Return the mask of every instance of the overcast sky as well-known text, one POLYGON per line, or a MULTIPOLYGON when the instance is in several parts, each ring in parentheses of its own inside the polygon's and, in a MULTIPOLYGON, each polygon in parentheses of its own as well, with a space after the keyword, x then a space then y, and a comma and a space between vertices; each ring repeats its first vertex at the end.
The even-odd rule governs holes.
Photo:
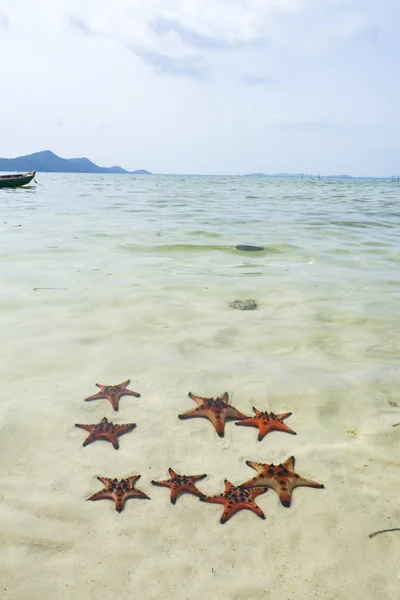
POLYGON ((178 173, 309 172, 325 174, 400 175, 400 0, 0 0, 0 156, 8 158, 49 148, 63 157, 85 156, 104 166, 119 164, 128 169, 145 168, 157 173, 178 173))

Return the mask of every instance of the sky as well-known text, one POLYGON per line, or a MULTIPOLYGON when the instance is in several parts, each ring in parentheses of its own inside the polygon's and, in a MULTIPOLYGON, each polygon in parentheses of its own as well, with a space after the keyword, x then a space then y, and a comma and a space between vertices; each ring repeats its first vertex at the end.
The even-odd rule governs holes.
POLYGON ((86 156, 101 166, 120 165, 130 170, 144 168, 156 173, 209 174, 238 174, 247 172, 345 174, 357 176, 391 176, 400 174, 400 0, 203 0, 0 0, 0 157, 11 157, 48 149, 65 158, 86 156))

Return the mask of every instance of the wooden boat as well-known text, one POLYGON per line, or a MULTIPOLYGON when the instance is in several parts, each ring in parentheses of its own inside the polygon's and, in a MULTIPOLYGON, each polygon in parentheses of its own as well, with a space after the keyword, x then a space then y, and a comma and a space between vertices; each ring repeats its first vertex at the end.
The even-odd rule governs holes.
POLYGON ((19 174, 5 175, 0 176, 0 188, 13 188, 23 186, 29 184, 35 176, 36 171, 29 171, 31 172, 19 174))

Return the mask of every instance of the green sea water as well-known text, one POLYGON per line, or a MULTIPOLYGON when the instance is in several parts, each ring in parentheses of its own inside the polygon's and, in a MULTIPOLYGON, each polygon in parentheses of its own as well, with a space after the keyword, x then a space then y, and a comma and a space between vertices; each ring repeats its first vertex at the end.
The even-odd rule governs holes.
POLYGON ((156 324, 164 323, 181 337, 210 321, 215 327, 204 329, 202 343, 213 347, 213 337, 235 325, 225 345, 269 355, 286 354, 293 361, 307 353, 311 362, 331 366, 334 359, 345 373, 353 364, 364 365, 366 378, 378 360, 380 370, 390 370, 398 360, 399 344, 398 336, 400 193, 399 185, 386 181, 354 180, 312 181, 226 177, 153 176, 141 177, 42 174, 38 177, 43 187, 2 192, 0 260, 3 266, 1 302, 4 333, 15 334, 15 329, 8 331, 12 321, 16 327, 42 328, 42 322, 22 321, 18 313, 39 310, 44 318, 54 318, 60 326, 68 317, 63 308, 66 304, 79 320, 80 335, 85 336, 85 313, 93 320, 98 310, 122 323, 128 309, 130 320, 138 319, 140 325, 136 343, 151 346, 156 324), (250 315, 230 314, 229 302, 248 298, 255 299, 260 309, 250 315), (264 246, 264 251, 246 252, 235 249, 240 243, 264 246))

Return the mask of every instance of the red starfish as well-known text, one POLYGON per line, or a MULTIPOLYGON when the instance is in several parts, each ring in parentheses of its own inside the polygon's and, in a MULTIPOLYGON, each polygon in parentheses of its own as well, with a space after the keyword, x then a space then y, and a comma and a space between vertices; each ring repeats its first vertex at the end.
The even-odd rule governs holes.
POLYGON ((206 474, 198 475, 179 475, 170 468, 169 469, 169 473, 171 477, 169 480, 157 481, 152 480, 151 484, 158 486, 169 487, 171 490, 170 500, 172 504, 175 504, 178 497, 181 493, 187 492, 201 498, 205 495, 195 487, 194 483, 203 479, 207 476, 206 474))
POLYGON ((151 499, 143 492, 135 488, 134 486, 136 482, 140 477, 140 475, 136 475, 120 480, 101 477, 97 477, 105 486, 105 488, 89 497, 88 500, 112 499, 115 503, 117 512, 121 512, 127 499, 132 498, 151 499))
POLYGON ((95 385, 100 388, 101 391, 85 399, 85 401, 90 401, 100 399, 108 399, 111 403, 115 411, 118 411, 119 404, 118 406, 119 401, 122 396, 128 395, 136 397, 140 397, 139 393, 125 389, 129 385, 130 381, 129 379, 120 384, 112 386, 101 385, 96 383, 95 385))
POLYGON ((260 441, 264 438, 266 434, 273 430, 277 430, 287 432, 294 435, 297 434, 282 421, 292 415, 292 412, 283 413, 276 415, 273 412, 269 413, 266 411, 262 412, 253 407, 253 409, 255 416, 237 422, 236 425, 241 426, 249 426, 258 428, 259 430, 258 440, 260 441))
POLYGON ((212 398, 206 398, 197 396, 189 392, 189 397, 191 398, 197 403, 198 407, 183 414, 179 415, 179 419, 186 419, 196 417, 203 417, 209 419, 213 424, 219 436, 224 438, 224 431, 225 421, 229 419, 247 419, 248 417, 240 412, 232 406, 228 404, 228 394, 226 391, 222 397, 212 398))
POLYGON ((75 424, 75 426, 83 429, 89 432, 90 434, 83 443, 83 447, 95 441, 103 439, 111 442, 114 448, 118 450, 119 446, 118 437, 126 433, 132 431, 136 426, 135 422, 121 425, 116 425, 108 421, 105 416, 100 423, 91 425, 81 424, 75 424))
POLYGON ((258 488, 259 486, 270 487, 276 491, 284 507, 290 507, 292 490, 296 487, 304 486, 322 489, 325 486, 314 481, 299 476, 294 470, 295 458, 292 456, 283 463, 276 466, 273 464, 264 464, 256 462, 246 461, 246 464, 257 471, 258 473, 255 477, 241 484, 244 488, 258 488))
POLYGON ((205 496, 199 498, 201 502, 224 504, 224 510, 220 520, 221 525, 225 523, 237 512, 243 509, 247 509, 256 513, 260 518, 265 519, 265 515, 258 505, 255 504, 254 499, 261 494, 265 493, 268 490, 264 487, 255 487, 250 490, 239 486, 235 486, 225 479, 225 490, 222 494, 213 496, 205 496))

